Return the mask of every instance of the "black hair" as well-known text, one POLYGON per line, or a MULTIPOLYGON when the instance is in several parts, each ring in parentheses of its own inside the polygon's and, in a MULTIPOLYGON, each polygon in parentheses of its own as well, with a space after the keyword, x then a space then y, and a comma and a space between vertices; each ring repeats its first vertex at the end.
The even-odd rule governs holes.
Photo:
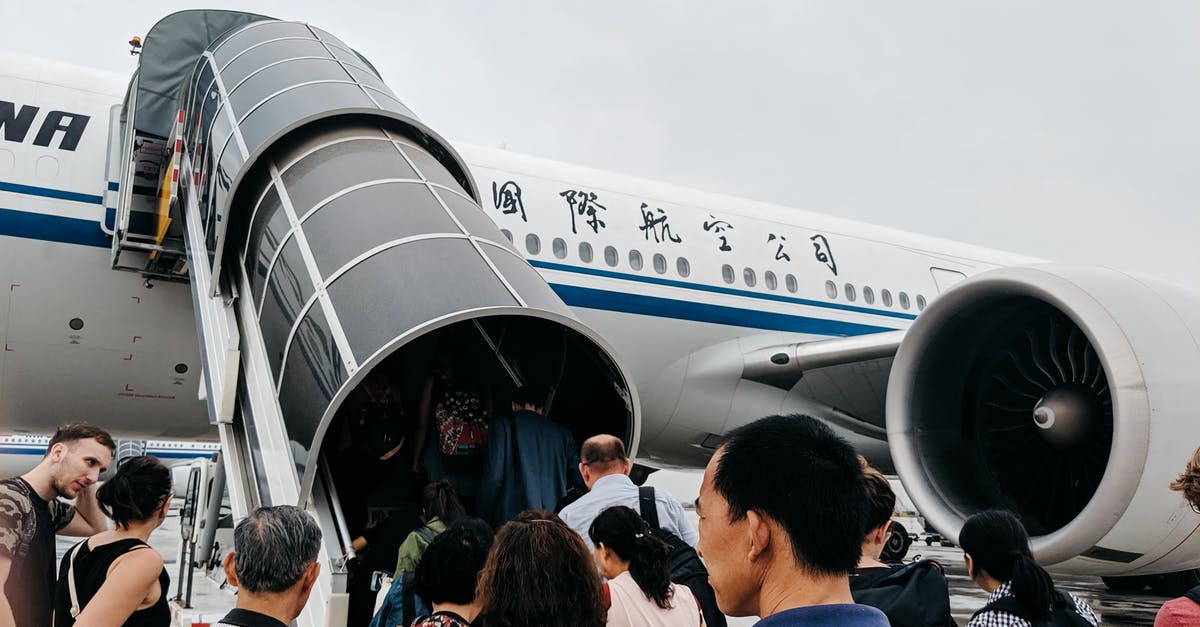
POLYGON ((614 506, 605 509, 595 518, 589 528, 588 533, 593 543, 598 546, 602 544, 615 552, 620 559, 630 563, 629 570, 631 576, 645 595, 661 608, 670 610, 672 594, 668 559, 669 551, 665 543, 653 535, 644 519, 631 508, 624 506, 614 506))
POLYGON ((420 499, 425 522, 435 516, 448 526, 465 517, 466 511, 451 483, 445 480, 437 480, 426 485, 422 490, 420 499))
POLYGON ((413 592, 431 605, 437 603, 469 604, 474 600, 478 575, 483 568, 494 537, 491 527, 482 519, 471 517, 460 519, 434 538, 427 548, 416 566, 413 581, 413 592))
POLYGON ((974 575, 981 570, 1001 582, 1010 582, 1013 595, 1025 610, 1026 617, 1032 621, 1044 619, 1048 616, 1055 593, 1053 581, 1047 572, 1034 561, 1030 550, 1027 532, 1018 517, 1010 512, 1001 510, 990 510, 974 514, 966 520, 959 535, 959 545, 972 559, 974 575))
POLYGON ((545 391, 538 387, 532 386, 520 386, 513 391, 511 399, 513 404, 523 407, 526 405, 531 405, 535 407, 543 407, 545 402, 546 396, 545 391))
POLYGON ((715 489, 728 503, 731 520, 740 520, 751 510, 780 524, 788 535, 797 565, 824 575, 843 575, 855 569, 859 560, 868 511, 868 502, 862 468, 852 447, 823 423, 808 415, 768 416, 730 431, 719 451, 713 481, 715 489))
POLYGON ((129 458, 119 465, 115 473, 97 490, 97 498, 101 511, 119 527, 126 527, 131 523, 148 521, 171 498, 173 487, 171 472, 162 462, 152 456, 137 456, 129 458))

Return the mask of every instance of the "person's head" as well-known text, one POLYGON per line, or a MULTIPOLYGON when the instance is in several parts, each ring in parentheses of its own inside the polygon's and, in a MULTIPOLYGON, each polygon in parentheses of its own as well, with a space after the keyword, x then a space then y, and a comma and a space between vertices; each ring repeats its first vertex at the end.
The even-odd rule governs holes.
POLYGON ((413 592, 435 607, 442 604, 471 605, 475 600, 478 577, 485 564, 494 537, 490 525, 478 518, 462 518, 433 539, 419 561, 413 577, 413 592))
POLYGON ((668 561, 669 550, 665 543, 653 535, 646 523, 637 512, 626 506, 614 506, 603 510, 590 525, 588 533, 595 547, 594 556, 602 574, 610 580, 627 570, 644 594, 662 608, 671 609, 670 567, 668 561))
POLYGON ((223 565, 229 583, 238 587, 238 601, 251 598, 270 605, 274 616, 288 622, 298 616, 306 603, 321 566, 317 560, 321 539, 320 528, 311 516, 295 506, 281 505, 258 508, 236 526, 234 533, 234 552, 226 555, 223 565))
POLYGON ((581 448, 579 469, 586 485, 590 490, 598 479, 604 476, 620 473, 629 474, 632 464, 627 456, 624 444, 620 438, 606 434, 602 434, 586 439, 581 448))
POLYGON ((1025 609, 1030 618, 1044 618, 1053 599, 1054 587, 1052 579, 1033 559, 1026 530, 1018 518, 1010 512, 1001 510, 990 510, 974 514, 965 521, 959 536, 959 544, 966 555, 968 573, 979 586, 987 590, 1006 582, 1011 582, 1013 594, 1025 609))
POLYGON ((524 410, 533 411, 539 413, 543 410, 545 402, 546 396, 545 392, 538 388, 531 386, 521 386, 516 388, 513 392, 511 400, 512 409, 514 412, 524 410))
POLYGON ((50 439, 41 465, 47 469, 52 488, 60 495, 67 498, 74 498, 82 491, 95 483, 111 462, 116 447, 112 438, 104 429, 85 423, 72 423, 60 426, 50 439))
POLYGON ((759 590, 769 585, 795 585, 795 581, 842 581, 858 564, 866 521, 867 499, 862 472, 854 450, 824 424, 806 415, 766 417, 732 430, 707 465, 697 501, 699 551, 707 563, 719 608, 728 615, 760 615, 771 608, 757 608, 759 590), (788 577, 788 582, 763 581, 769 577, 788 577))
POLYGON ((582 539, 556 515, 543 510, 529 510, 518 515, 499 529, 479 580, 477 591, 484 625, 491 627, 523 627, 529 625, 569 625, 583 627, 599 627, 605 624, 607 610, 595 564, 582 539))
POLYGON ((877 470, 869 465, 866 459, 860 456, 859 459, 863 472, 868 499, 868 509, 865 534, 863 542, 863 558, 878 559, 886 542, 892 515, 895 509, 896 495, 887 479, 877 470))
POLYGON ((113 475, 97 491, 98 504, 105 515, 111 519, 118 528, 128 528, 132 523, 155 522, 156 526, 166 518, 173 490, 173 483, 170 469, 157 459, 150 456, 136 456, 122 462, 113 475))
POLYGON ((434 517, 439 518, 445 525, 450 525, 466 516, 466 511, 453 486, 447 480, 437 480, 428 484, 422 489, 421 496, 422 517, 426 523, 434 517))
POLYGON ((1200 449, 1197 449, 1186 466, 1184 472, 1174 481, 1170 485, 1170 489, 1181 493, 1194 510, 1200 513, 1200 449))

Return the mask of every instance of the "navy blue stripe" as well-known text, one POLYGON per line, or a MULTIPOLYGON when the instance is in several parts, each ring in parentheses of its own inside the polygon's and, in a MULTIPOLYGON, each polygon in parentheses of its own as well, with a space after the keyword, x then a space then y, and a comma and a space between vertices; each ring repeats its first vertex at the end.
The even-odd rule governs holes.
POLYGON ((58 199, 93 204, 103 204, 102 196, 24 185, 0 181, 0 191, 5 191, 28 195, 58 199))
POLYGON ((551 283, 551 287, 568 306, 605 310, 726 325, 829 336, 848 336, 890 331, 896 329, 839 321, 675 300, 631 293, 615 292, 551 283))
POLYGON ((649 276, 634 275, 586 267, 581 267, 534 260, 529 260, 532 267, 620 279, 666 286, 766 300, 863 313, 911 320, 916 319, 915 315, 884 310, 784 296, 776 294, 761 293, 696 283, 691 283, 649 276))
POLYGON ((34 213, 0 208, 0 236, 6 236, 107 248, 111 246, 111 240, 100 228, 99 223, 95 221, 34 213))
POLYGON ((107 182, 107 189, 110 191, 119 191, 119 183, 112 181, 107 182))

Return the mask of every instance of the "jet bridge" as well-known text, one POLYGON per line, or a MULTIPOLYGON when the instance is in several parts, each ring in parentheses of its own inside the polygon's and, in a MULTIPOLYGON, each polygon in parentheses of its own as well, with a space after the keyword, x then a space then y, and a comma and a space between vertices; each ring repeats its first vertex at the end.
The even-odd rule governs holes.
MULTIPOLYGON (((537 383, 555 391, 548 417, 566 423, 579 439, 597 433, 618 434, 634 453, 640 429, 639 404, 630 376, 605 341, 574 316, 479 208, 476 184, 455 150, 402 104, 365 59, 336 37, 309 25, 231 11, 186 11, 164 18, 146 36, 139 67, 122 108, 119 161, 123 184, 137 174, 138 147, 151 140, 165 146, 155 242, 114 236, 114 255, 181 256, 164 264, 123 264, 121 268, 190 281, 203 361, 202 395, 222 440, 232 507, 237 518, 259 504, 299 504, 317 514, 326 535, 322 589, 301 618, 303 624, 344 624, 344 555, 353 555, 340 503, 321 449, 337 428, 338 410, 361 382, 390 357, 416 362, 434 336, 459 338, 438 343, 440 352, 483 346, 483 353, 447 356, 481 372, 498 399, 518 384, 537 383), (162 244, 174 232, 182 248, 162 244)), ((132 224, 132 202, 121 203, 116 226, 132 224)))

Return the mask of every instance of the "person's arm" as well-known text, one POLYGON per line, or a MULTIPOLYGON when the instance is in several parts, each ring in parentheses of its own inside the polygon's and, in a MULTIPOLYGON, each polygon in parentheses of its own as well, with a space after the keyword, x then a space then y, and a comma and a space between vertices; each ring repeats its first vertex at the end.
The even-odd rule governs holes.
POLYGON ((56 532, 61 535, 82 537, 94 535, 108 529, 108 522, 99 506, 96 493, 100 484, 94 483, 77 495, 75 505, 75 514, 65 526, 56 532))
POLYGON ((669 518, 678 530, 679 537, 694 548, 698 543, 698 533, 695 527, 688 519, 679 501, 673 497, 664 500, 669 518))
MULTIPOLYGON (((134 550, 119 558, 110 568, 103 584, 93 597, 89 600, 75 621, 76 627, 120 627, 149 595, 152 587, 158 585, 158 578, 163 566, 163 559, 154 549, 144 548, 134 550)), ((161 590, 160 595, 166 595, 169 591, 161 590)))
POLYGON ((2 592, 5 585, 11 569, 11 559, 7 553, 0 551, 0 627, 16 627, 15 619, 12 610, 11 606, 5 594, 2 592))

